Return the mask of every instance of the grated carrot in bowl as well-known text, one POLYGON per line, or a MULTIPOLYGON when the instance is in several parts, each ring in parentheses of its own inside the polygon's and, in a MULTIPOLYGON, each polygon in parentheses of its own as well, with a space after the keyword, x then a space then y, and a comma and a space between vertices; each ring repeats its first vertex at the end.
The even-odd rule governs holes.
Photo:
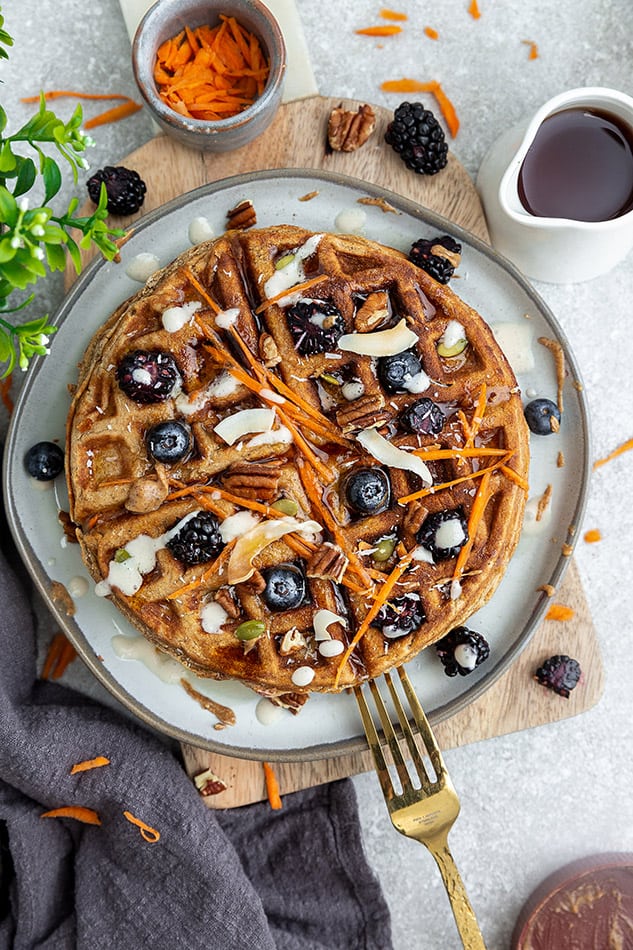
POLYGON ((186 27, 178 35, 163 42, 157 51, 153 74, 158 93, 165 104, 183 116, 206 121, 222 120, 244 111, 263 93, 269 74, 269 65, 257 37, 239 24, 235 18, 221 14, 218 26, 203 25, 192 29, 186 27))

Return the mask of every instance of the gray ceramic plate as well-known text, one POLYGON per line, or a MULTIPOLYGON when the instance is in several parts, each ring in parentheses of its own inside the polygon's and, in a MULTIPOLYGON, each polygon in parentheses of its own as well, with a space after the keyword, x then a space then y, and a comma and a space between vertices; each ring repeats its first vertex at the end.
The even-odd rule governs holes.
POLYGON ((417 237, 450 234, 463 244, 462 262, 451 286, 500 333, 526 398, 557 396, 553 354, 536 341, 542 335, 559 341, 565 351, 567 374, 563 423, 558 436, 533 437, 528 511, 533 517, 536 502, 550 483, 553 496, 545 518, 536 525, 532 517, 497 593, 469 624, 486 636, 491 646, 490 658, 468 677, 447 678, 432 647, 407 666, 412 680, 433 722, 448 717, 482 694, 504 671, 528 641, 544 612, 547 598, 536 589, 546 583, 557 586, 569 559, 560 554, 563 542, 573 543, 569 527, 580 523, 587 493, 589 462, 588 414, 578 370, 560 326, 528 282, 479 240, 415 204, 374 186, 340 176, 288 170, 239 176, 214 183, 183 196, 141 220, 122 250, 122 263, 92 262, 57 313, 51 354, 30 368, 15 410, 8 438, 4 477, 9 520, 20 551, 51 611, 86 663, 113 694, 143 720, 174 737, 212 750, 244 757, 295 760, 334 755, 364 747, 365 743, 353 696, 315 694, 297 717, 284 712, 272 725, 259 722, 256 694, 236 683, 195 680, 196 688, 236 711, 237 725, 219 732, 214 729, 214 718, 185 693, 179 681, 183 669, 174 661, 158 657, 110 602, 96 596, 75 544, 65 545, 57 511, 67 507, 63 479, 59 479, 45 491, 26 474, 23 455, 36 440, 63 440, 69 400, 68 387, 75 379, 76 367, 92 334, 117 306, 140 288, 125 272, 140 253, 152 252, 164 266, 189 245, 189 226, 194 218, 204 217, 218 235, 223 229, 227 210, 247 198, 253 201, 260 226, 291 222, 315 230, 335 230, 355 223, 365 236, 407 251, 417 237), (75 614, 70 618, 50 596, 54 580, 66 586, 74 598, 75 614), (399 213, 384 213, 378 206, 357 204, 359 197, 385 198, 399 213), (299 198, 312 190, 319 195, 302 203, 299 198), (565 466, 557 467, 558 452, 564 452, 565 466))

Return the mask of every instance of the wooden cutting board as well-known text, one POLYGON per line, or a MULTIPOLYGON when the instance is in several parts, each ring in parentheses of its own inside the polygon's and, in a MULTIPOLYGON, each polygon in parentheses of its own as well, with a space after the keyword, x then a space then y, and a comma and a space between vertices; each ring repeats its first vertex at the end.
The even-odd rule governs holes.
MULTIPOLYGON (((138 171, 148 186, 143 214, 200 185, 255 170, 281 168, 314 168, 347 175, 384 187, 446 217, 484 240, 488 240, 485 218, 472 179, 451 153, 447 167, 435 177, 419 176, 408 170, 396 154, 383 142, 384 132, 391 113, 376 106, 377 124, 373 136, 361 149, 351 153, 329 153, 325 146, 328 114, 340 101, 317 96, 283 105, 270 128, 257 140, 241 150, 226 154, 198 153, 160 135, 118 162, 138 171)), ((555 599, 574 608, 574 618, 569 622, 544 621, 524 651, 484 695, 453 717, 434 725, 440 746, 450 748, 576 715, 596 704, 603 689, 603 671, 595 631, 576 567, 572 561, 555 599), (545 658, 556 653, 567 653, 578 660, 584 672, 583 681, 566 701, 535 683, 532 673, 545 658)), ((206 752, 183 744, 184 765, 191 776, 209 767, 229 786, 220 795, 204 798, 209 807, 227 808, 266 798, 261 763, 206 752)), ((372 769, 369 751, 303 763, 276 763, 275 769, 282 794, 372 769)), ((360 103, 343 99, 343 104, 355 110, 360 103)), ((74 276, 69 270, 66 281, 69 286, 74 276)), ((300 715, 310 715, 308 705, 300 715)))

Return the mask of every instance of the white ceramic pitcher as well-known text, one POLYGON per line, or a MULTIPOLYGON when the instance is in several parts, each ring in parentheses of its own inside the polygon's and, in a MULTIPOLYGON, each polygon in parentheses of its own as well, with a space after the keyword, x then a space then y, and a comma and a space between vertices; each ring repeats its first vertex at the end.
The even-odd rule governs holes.
POLYGON ((529 213, 520 202, 518 187, 519 174, 524 159, 543 121, 555 113, 572 108, 585 108, 611 114, 633 130, 633 97, 608 88, 586 87, 564 92, 546 102, 532 118, 509 130, 496 141, 483 160, 477 179, 477 187, 482 201, 493 246, 532 279, 553 283, 574 283, 590 279, 607 272, 633 249, 633 210, 609 220, 594 222, 538 216, 529 213))

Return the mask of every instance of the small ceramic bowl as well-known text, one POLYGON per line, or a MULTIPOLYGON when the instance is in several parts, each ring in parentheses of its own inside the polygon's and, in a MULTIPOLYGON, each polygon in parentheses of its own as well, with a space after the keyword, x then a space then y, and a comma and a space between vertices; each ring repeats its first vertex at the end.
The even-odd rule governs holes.
POLYGON ((133 42, 132 59, 135 78, 140 91, 154 118, 161 129, 187 147, 204 151, 223 152, 240 148, 261 134, 269 126, 280 104, 286 70, 286 51, 283 36, 278 23, 266 6, 257 0, 160 0, 148 10, 140 23, 133 42), (221 14, 234 17, 246 29, 258 38, 270 67, 269 77, 262 95, 250 106, 240 113, 218 121, 207 121, 184 117, 167 105, 159 96, 153 74, 157 50, 163 42, 181 32, 186 26, 192 29, 205 24, 217 26, 221 14))

